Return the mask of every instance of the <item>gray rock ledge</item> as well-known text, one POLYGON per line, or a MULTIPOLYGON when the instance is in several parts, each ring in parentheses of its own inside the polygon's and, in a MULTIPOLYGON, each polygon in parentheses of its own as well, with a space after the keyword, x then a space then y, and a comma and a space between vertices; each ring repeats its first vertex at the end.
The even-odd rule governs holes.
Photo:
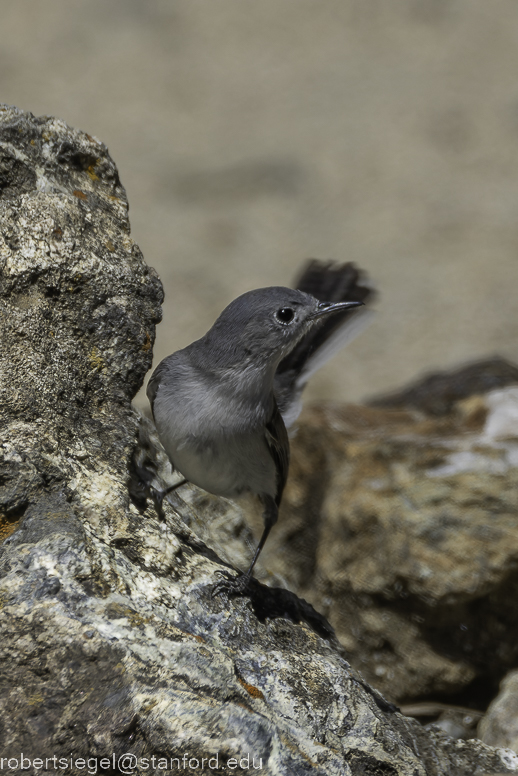
MULTIPOLYGON (((191 529, 193 508, 177 497, 161 522, 151 507, 142 514, 128 496, 131 460, 139 438, 140 420, 130 404, 150 365, 155 324, 160 320, 161 284, 130 237, 125 193, 105 145, 51 117, 36 118, 11 107, 0 108, 0 313, 2 344, 0 367, 0 537, 0 756, 12 760, 0 773, 21 773, 17 758, 113 758, 129 752, 142 760, 132 772, 149 773, 152 756, 163 765, 156 773, 236 773, 409 776, 511 772, 518 768, 518 758, 510 751, 492 749, 478 741, 456 741, 426 730, 398 713, 351 671, 342 649, 322 617, 289 592, 255 586, 251 599, 210 598, 220 560, 191 529)), ((122 767, 110 768, 98 772, 123 773, 122 767)), ((34 763, 26 773, 42 773, 34 763)))

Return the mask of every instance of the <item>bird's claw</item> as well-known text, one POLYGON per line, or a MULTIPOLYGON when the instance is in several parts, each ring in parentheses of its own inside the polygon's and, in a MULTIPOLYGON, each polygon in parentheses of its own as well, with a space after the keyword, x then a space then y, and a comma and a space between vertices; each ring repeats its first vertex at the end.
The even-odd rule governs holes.
POLYGON ((217 570, 215 573, 225 578, 213 587, 211 594, 211 599, 223 592, 225 592, 230 596, 236 596, 243 595, 247 590, 250 584, 251 576, 245 573, 235 576, 230 572, 226 570, 217 570))

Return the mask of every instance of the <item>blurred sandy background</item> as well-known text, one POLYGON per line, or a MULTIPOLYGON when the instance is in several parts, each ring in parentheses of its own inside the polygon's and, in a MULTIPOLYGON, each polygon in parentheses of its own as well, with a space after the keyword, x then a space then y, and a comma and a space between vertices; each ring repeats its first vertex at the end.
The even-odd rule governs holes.
POLYGON ((128 193, 133 234, 147 261, 160 272, 166 292, 163 323, 159 326, 155 362, 204 333, 224 306, 238 294, 253 287, 291 283, 301 261, 310 256, 354 261, 366 269, 380 291, 377 318, 371 327, 313 381, 309 396, 353 400, 394 388, 426 371, 497 353, 518 362, 518 4, 511 0, 246 0, 5 0, 0 6, 0 100, 35 113, 56 115, 107 143, 128 193))

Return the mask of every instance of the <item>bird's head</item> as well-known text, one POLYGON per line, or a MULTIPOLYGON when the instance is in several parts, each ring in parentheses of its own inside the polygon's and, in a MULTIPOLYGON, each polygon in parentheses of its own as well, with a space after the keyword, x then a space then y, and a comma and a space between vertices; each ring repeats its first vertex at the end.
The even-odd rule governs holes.
POLYGON ((301 291, 283 287, 268 287, 247 292, 237 298, 228 305, 203 339, 205 346, 209 348, 222 366, 255 363, 259 366, 270 365, 274 368, 295 346, 308 331, 329 315, 364 304, 357 301, 332 303, 319 301, 314 297, 301 291))

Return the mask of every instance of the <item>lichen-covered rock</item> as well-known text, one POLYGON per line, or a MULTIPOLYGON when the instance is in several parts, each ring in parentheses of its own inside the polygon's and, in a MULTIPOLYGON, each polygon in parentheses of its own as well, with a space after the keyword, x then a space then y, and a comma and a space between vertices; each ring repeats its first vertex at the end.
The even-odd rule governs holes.
POLYGON ((0 366, 0 398, 2 429, 0 504, 5 504, 0 523, 2 537, 10 532, 42 486, 64 487, 69 498, 88 479, 89 500, 107 514, 111 508, 124 507, 128 499, 113 482, 127 476, 127 459, 132 447, 136 424, 129 402, 151 364, 154 324, 160 320, 161 285, 155 273, 146 266, 137 245, 130 238, 126 198, 114 164, 103 143, 52 118, 36 118, 6 106, 0 110, 0 324, 2 347, 0 366), (95 457, 97 476, 93 479, 82 462, 95 457))
POLYGON ((517 770, 512 753, 494 750, 479 742, 458 742, 427 731, 400 714, 353 672, 324 618, 289 592, 254 584, 248 598, 211 597, 221 559, 189 527, 197 528, 192 509, 177 493, 169 499, 163 520, 137 497, 132 467, 143 425, 129 404, 150 362, 150 351, 162 293, 160 284, 129 237, 124 194, 104 145, 58 121, 5 108, 0 112, 1 186, 0 206, 1 316, 1 522, 4 540, 0 547, 0 747, 2 773, 19 774, 23 752, 26 773, 40 772, 39 758, 75 760, 71 772, 82 772, 81 757, 101 772, 246 773, 254 769, 269 774, 445 776, 517 770))
MULTIPOLYGON (((275 538, 265 549, 262 563, 328 616, 354 665, 374 685, 395 701, 463 692, 483 709, 501 678, 518 660, 518 423, 518 389, 512 386, 453 402, 442 415, 424 413, 422 407, 445 407, 448 393, 448 375, 443 375, 438 385, 443 398, 423 397, 420 411, 414 402, 412 409, 329 405, 308 409, 301 418, 298 433, 292 445, 292 469, 275 538)), ((503 362, 493 361, 452 374, 457 396, 469 392, 467 381, 460 378, 467 372, 476 386, 502 384, 518 370, 503 362)))

